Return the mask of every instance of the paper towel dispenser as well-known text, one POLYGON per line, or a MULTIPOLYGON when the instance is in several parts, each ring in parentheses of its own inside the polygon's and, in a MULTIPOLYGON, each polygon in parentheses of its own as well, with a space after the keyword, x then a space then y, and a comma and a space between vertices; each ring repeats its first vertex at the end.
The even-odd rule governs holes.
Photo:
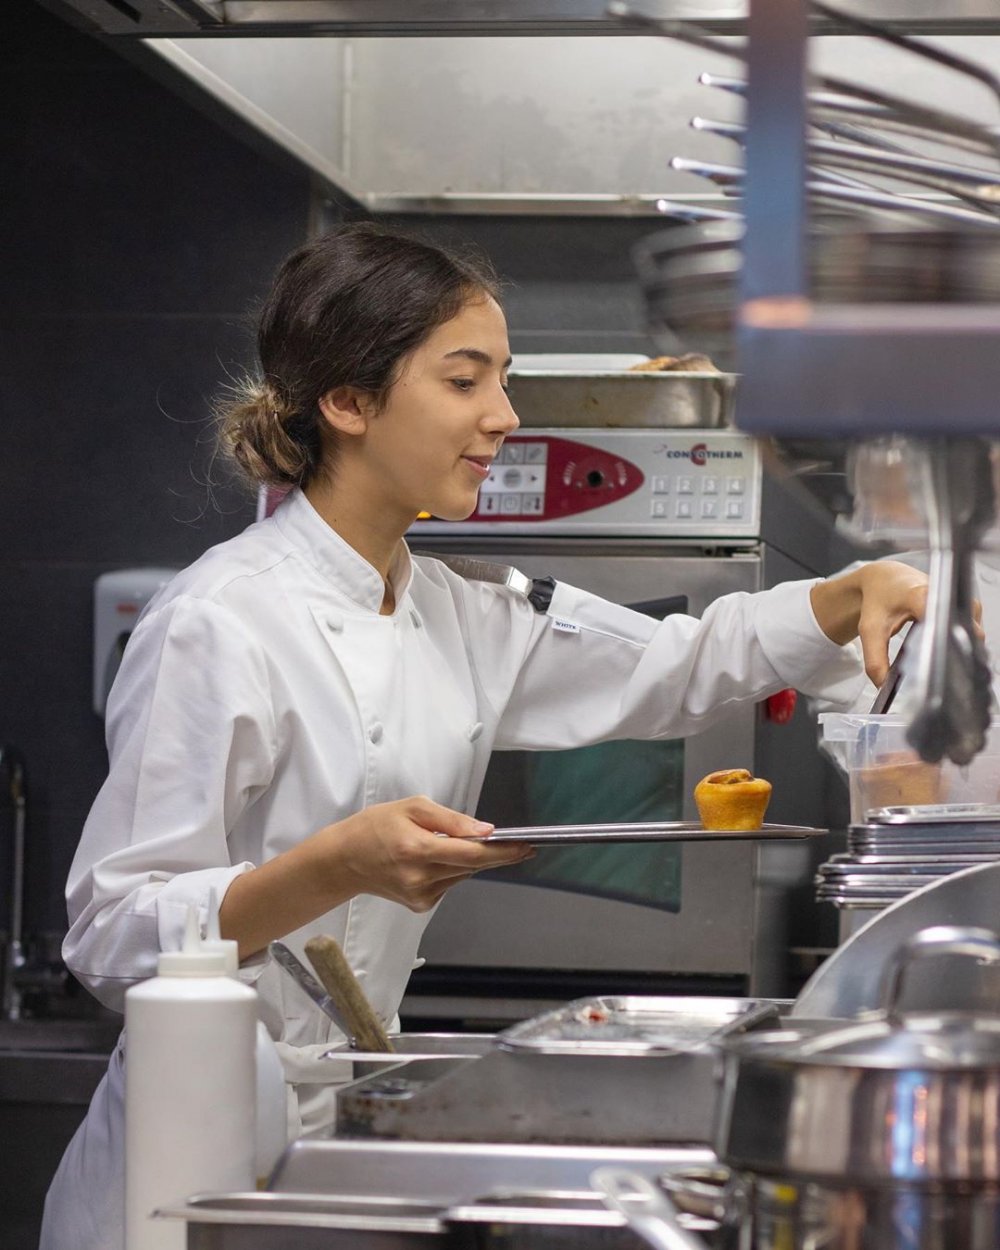
POLYGON ((94 589, 94 629, 93 706, 96 713, 103 716, 109 691, 119 668, 124 648, 141 613, 158 589, 172 578, 178 570, 173 568, 145 567, 107 572, 97 578, 94 589))

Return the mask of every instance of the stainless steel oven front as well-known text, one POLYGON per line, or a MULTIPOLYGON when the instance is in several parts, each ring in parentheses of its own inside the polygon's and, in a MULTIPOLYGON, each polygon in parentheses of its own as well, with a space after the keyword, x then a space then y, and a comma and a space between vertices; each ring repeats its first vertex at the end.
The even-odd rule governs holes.
MULTIPOLYGON (((446 895, 429 927, 420 951, 427 964, 414 975, 403 1009, 409 1019, 498 1021, 529 1015, 544 1003, 591 992, 782 993, 784 987, 783 898, 811 867, 801 844, 699 843, 549 848, 518 869, 471 879, 446 895)), ((827 571, 762 539, 761 503, 768 489, 754 440, 730 431, 532 429, 509 439, 482 492, 477 513, 465 523, 419 520, 409 535, 413 550, 472 555, 515 566, 530 577, 552 576, 658 618, 677 611, 698 615, 721 594, 760 589, 783 579, 827 571)), ((567 752, 496 752, 490 764, 478 812, 499 825, 693 818, 693 788, 699 778, 718 767, 754 768, 776 783, 770 819, 799 822, 821 816, 809 773, 820 766, 811 729, 801 716, 781 725, 760 708, 744 708, 698 736, 669 743, 611 743, 567 752)), ((784 523, 782 528, 802 539, 810 526, 784 523)))

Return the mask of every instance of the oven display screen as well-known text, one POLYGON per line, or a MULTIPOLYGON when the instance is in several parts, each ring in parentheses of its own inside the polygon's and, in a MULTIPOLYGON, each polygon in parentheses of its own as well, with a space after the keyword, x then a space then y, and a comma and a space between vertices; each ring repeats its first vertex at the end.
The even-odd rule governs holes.
MULTIPOLYGON (((478 811, 481 818, 508 826, 591 823, 674 821, 684 818, 684 741, 614 741, 565 751, 495 752, 487 773, 478 811)), ((523 864, 481 875, 494 879, 566 890, 677 912, 680 908, 682 844, 649 842, 645 843, 585 844, 540 849, 535 858, 523 864)), ((679 596, 629 606, 657 619, 688 609, 687 598, 679 596)))

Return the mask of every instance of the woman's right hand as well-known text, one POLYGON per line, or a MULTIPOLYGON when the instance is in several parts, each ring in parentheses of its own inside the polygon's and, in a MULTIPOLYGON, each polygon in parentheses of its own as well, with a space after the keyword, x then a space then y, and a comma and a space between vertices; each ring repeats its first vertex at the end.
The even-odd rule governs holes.
POLYGON ((451 886, 480 870, 518 863, 533 856, 535 851, 525 843, 506 842, 492 846, 473 840, 492 832, 493 826, 436 803, 422 795, 372 806, 343 821, 320 831, 315 837, 326 841, 331 855, 331 875, 343 880, 345 870, 357 885, 351 892, 371 894, 396 902, 417 913, 430 910, 451 886))
POLYGON ((377 895, 419 913, 429 911, 451 886, 480 870, 517 863, 534 855, 533 849, 525 843, 506 842, 492 846, 473 840, 491 831, 492 826, 419 796, 372 806, 344 820, 324 827, 283 854, 233 878, 219 908, 222 936, 238 941, 241 961, 266 948, 268 944, 313 921, 358 894, 377 895))

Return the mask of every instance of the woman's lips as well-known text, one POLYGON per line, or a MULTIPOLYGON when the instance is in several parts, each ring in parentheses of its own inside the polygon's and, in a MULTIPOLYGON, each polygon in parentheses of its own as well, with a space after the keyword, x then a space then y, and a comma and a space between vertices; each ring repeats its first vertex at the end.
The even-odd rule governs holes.
POLYGON ((491 461, 484 458, 477 458, 466 456, 462 456, 463 461, 471 467, 484 481, 489 475, 491 467, 491 461))

